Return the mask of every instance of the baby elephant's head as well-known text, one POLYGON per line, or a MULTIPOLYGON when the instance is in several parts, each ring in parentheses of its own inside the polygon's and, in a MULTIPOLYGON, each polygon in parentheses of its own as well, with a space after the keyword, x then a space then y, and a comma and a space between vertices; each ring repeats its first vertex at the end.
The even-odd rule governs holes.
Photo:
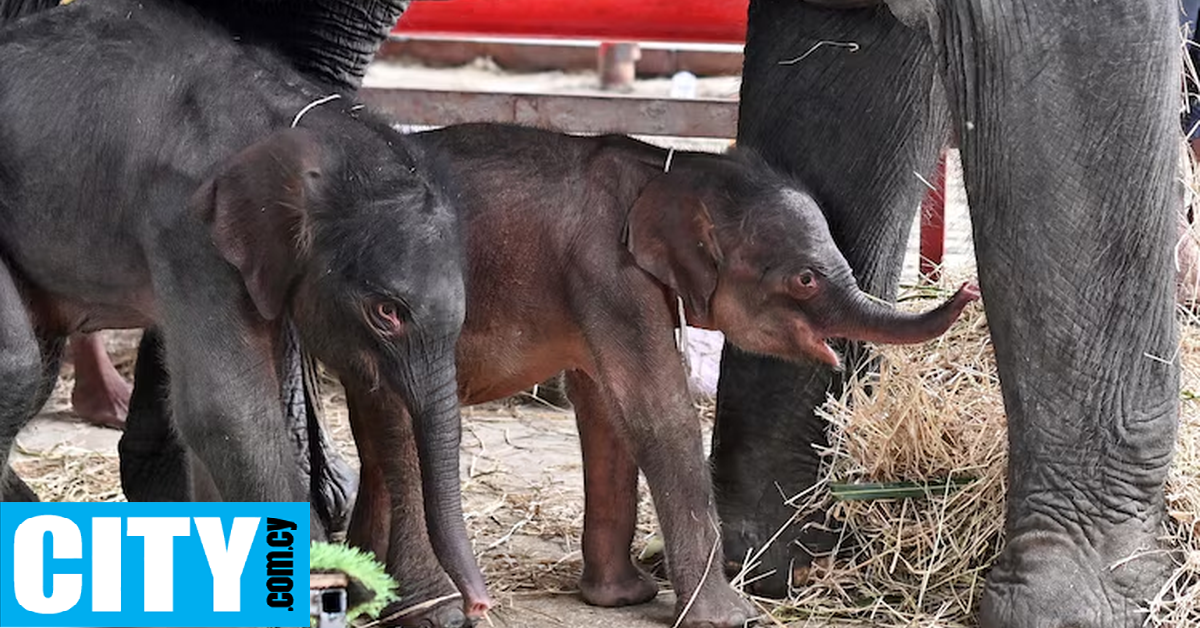
POLYGON ((671 173, 658 174, 642 192, 629 215, 629 247, 639 266, 654 276, 683 300, 691 324, 722 330, 730 342, 746 351, 792 360, 815 359, 838 368, 839 358, 826 342, 829 337, 899 344, 925 342, 945 332, 969 303, 979 298, 977 287, 967 284, 941 306, 922 314, 903 313, 859 290, 848 263, 835 245, 823 213, 812 196, 772 172, 758 160, 739 155, 706 155, 692 153, 675 155, 671 173))
POLYGON ((403 401, 415 427, 429 535, 443 567, 463 593, 468 614, 477 615, 490 603, 463 524, 459 478, 460 415, 458 406, 455 349, 466 311, 462 247, 456 215, 429 156, 424 155, 407 139, 380 123, 335 117, 324 128, 283 130, 257 142, 229 160, 195 195, 196 211, 210 229, 214 250, 241 276, 248 311, 270 322, 287 314, 295 324, 306 350, 335 370, 347 385, 403 401))

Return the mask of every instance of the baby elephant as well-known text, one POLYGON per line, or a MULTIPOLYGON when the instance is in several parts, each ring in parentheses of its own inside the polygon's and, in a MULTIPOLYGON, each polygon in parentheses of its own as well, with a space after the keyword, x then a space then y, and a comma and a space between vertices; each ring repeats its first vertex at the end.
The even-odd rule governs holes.
MULTIPOLYGON (((815 200, 746 154, 719 155, 668 151, 621 136, 583 138, 518 127, 474 123, 418 134, 411 138, 429 154, 443 154, 453 177, 467 255, 467 315, 457 347, 459 394, 464 405, 504 398, 565 369, 582 443, 586 494, 581 591, 586 602, 604 606, 639 604, 656 596, 656 584, 630 561, 630 546, 635 530, 638 468, 645 472, 665 539, 669 573, 684 626, 740 626, 755 613, 726 581, 712 490, 697 417, 691 405, 674 330, 682 324, 723 331, 731 342, 746 350, 793 360, 840 361, 824 339, 834 337, 893 343, 923 342, 944 332, 978 293, 968 285, 937 309, 922 315, 900 313, 860 292, 815 200)), ((350 531, 350 541, 387 558, 388 570, 399 579, 406 606, 451 592, 424 535, 417 456, 413 445, 390 439, 408 461, 406 474, 381 474, 380 458, 398 455, 375 440, 357 438, 364 469, 350 531), (400 481, 408 498, 398 500, 396 491, 400 481)), ((394 409, 363 390, 348 390, 355 434, 394 418, 394 409)), ((452 622, 444 607, 400 619, 404 624, 452 622)))

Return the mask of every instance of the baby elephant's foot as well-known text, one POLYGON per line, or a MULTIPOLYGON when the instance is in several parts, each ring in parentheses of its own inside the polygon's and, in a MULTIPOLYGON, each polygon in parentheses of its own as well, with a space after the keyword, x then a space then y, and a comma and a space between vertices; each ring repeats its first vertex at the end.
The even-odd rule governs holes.
MULTIPOLYGON (((688 609, 679 625, 684 628, 739 628, 752 624, 757 614, 753 606, 721 579, 720 584, 706 583, 688 609)), ((689 601, 687 597, 679 596, 676 602, 676 616, 683 612, 689 601)))
POLYGON ((652 577, 631 563, 626 563, 624 567, 611 573, 605 573, 586 564, 580 582, 580 588, 584 601, 589 604, 602 607, 616 607, 642 604, 655 598, 659 589, 657 584, 652 577))
POLYGON ((412 606, 411 601, 408 605, 403 601, 391 605, 379 616, 387 620, 383 624, 392 628, 465 628, 472 625, 463 612, 461 599, 456 597, 428 608, 424 608, 393 617, 394 614, 412 606))

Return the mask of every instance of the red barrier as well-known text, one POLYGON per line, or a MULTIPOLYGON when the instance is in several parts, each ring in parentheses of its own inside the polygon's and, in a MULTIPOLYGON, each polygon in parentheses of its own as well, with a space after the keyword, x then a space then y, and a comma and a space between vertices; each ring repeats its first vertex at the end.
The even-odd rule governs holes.
POLYGON ((580 39, 639 42, 745 43, 748 0, 694 0, 686 2, 675 0, 444 0, 413 2, 404 13, 393 32, 399 35, 580 39))
POLYGON ((920 221, 919 272, 922 283, 936 283, 940 277, 944 254, 945 232, 946 153, 944 149, 938 161, 932 185, 935 189, 929 190, 921 204, 920 221))
MULTIPOLYGON (((427 0, 412 2, 392 32, 402 36, 576 39, 590 39, 608 42, 632 42, 745 43, 748 0, 583 0, 427 0)), ((925 281, 936 281, 940 273, 944 247, 945 161, 944 154, 938 165, 933 189, 922 203, 921 217, 920 272, 925 281)))

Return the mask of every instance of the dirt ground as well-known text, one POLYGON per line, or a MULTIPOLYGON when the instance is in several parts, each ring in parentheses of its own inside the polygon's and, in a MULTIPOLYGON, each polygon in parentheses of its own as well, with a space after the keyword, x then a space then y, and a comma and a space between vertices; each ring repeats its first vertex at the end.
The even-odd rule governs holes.
MULTIPOLYGON (((466 409, 462 454, 465 506, 473 539, 499 607, 489 617, 494 626, 596 626, 661 627, 670 624, 674 599, 666 592, 651 604, 623 610, 596 609, 585 606, 574 591, 580 568, 579 538, 583 509, 580 456, 572 413, 535 403, 496 404, 466 409)), ((119 500, 116 453, 117 431, 84 425, 70 414, 71 369, 68 365, 50 403, 19 437, 14 461, 18 470, 45 500, 119 500)), ((395 65, 373 67, 366 81, 371 85, 395 84, 528 91, 591 91, 597 81, 593 73, 508 76, 482 63, 454 71, 395 65)), ((973 263, 965 201, 956 167, 951 168, 948 218, 947 267, 958 276, 970 276, 973 263)), ((344 400, 336 390, 328 391, 326 403, 333 433, 347 456, 353 459, 353 448, 345 418, 344 400)), ((137 333, 113 331, 105 336, 119 365, 130 367, 137 333)), ((737 78, 701 79, 700 94, 736 97, 737 78)), ((643 486, 642 524, 638 539, 639 552, 653 530, 653 515, 643 486)), ((638 93, 666 94, 668 81, 639 81, 638 93)), ((916 227, 905 270, 905 280, 912 283, 916 276, 916 227)), ((721 150, 725 142, 706 144, 710 150, 721 150)))

